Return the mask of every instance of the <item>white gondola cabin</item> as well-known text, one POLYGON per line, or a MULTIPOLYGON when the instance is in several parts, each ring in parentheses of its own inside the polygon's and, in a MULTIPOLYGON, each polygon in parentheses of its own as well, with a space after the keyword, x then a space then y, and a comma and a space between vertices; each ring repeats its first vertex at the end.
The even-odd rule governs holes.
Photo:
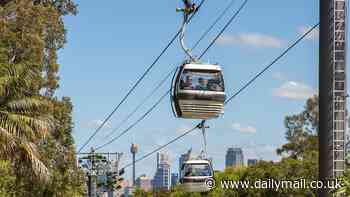
POLYGON ((216 118, 222 114, 224 110, 225 94, 225 90, 223 77, 220 65, 192 63, 184 63, 178 70, 174 77, 172 85, 173 85, 172 94, 172 105, 174 113, 177 117, 191 119, 200 119, 204 120, 209 119, 216 118))
POLYGON ((207 192, 211 189, 205 184, 208 179, 213 179, 213 169, 211 164, 210 161, 206 160, 188 160, 182 165, 181 170, 180 179, 180 183, 183 189, 188 192, 207 192))

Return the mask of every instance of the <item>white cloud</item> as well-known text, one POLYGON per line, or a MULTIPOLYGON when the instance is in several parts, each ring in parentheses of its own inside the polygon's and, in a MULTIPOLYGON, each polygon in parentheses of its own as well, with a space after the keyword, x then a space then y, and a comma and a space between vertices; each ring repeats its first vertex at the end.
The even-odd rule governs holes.
MULTIPOLYGON (((99 127, 103 122, 102 120, 93 120, 91 121, 86 123, 84 126, 87 128, 95 129, 99 127)), ((110 123, 108 121, 104 126, 103 128, 107 129, 111 129, 112 127, 110 123)))
POLYGON ((243 145, 243 150, 245 158, 248 159, 261 159, 277 161, 279 160, 279 156, 278 158, 276 151, 278 147, 279 146, 264 144, 254 144, 256 145, 245 147, 243 145))
MULTIPOLYGON (((319 37, 319 29, 318 28, 314 29, 312 32, 311 31, 307 37, 306 35, 306 39, 309 40, 317 40, 319 37)), ((298 30, 299 34, 303 35, 304 34, 312 27, 310 26, 301 26, 303 27, 299 27, 298 30)))
POLYGON ((244 45, 256 47, 271 48, 278 48, 282 47, 284 41, 276 37, 259 33, 242 33, 238 35, 223 35, 223 36, 219 38, 218 43, 222 45, 233 45, 235 44, 244 45))
POLYGON ((233 122, 232 127, 235 131, 238 131, 242 133, 248 133, 253 134, 257 132, 257 129, 255 127, 251 126, 242 126, 242 125, 238 123, 234 123, 233 122))
POLYGON ((272 78, 280 81, 284 81, 288 80, 286 75, 280 72, 276 72, 272 74, 272 78))
POLYGON ((299 82, 291 81, 285 81, 280 87, 273 90, 273 95, 277 97, 285 98, 289 99, 298 100, 303 99, 301 100, 307 99, 318 93, 314 90, 314 89, 307 85, 299 82))

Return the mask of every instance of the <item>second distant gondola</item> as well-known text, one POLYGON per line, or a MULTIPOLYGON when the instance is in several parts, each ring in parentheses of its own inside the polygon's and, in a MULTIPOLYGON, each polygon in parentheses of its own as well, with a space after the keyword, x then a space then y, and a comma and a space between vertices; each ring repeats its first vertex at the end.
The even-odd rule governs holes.
POLYGON ((195 160, 191 160, 185 161, 183 165, 181 166, 180 181, 181 185, 182 185, 184 190, 188 192, 206 192, 210 191, 210 189, 206 183, 208 180, 213 179, 214 175, 213 169, 210 161, 201 159, 197 159, 195 160))

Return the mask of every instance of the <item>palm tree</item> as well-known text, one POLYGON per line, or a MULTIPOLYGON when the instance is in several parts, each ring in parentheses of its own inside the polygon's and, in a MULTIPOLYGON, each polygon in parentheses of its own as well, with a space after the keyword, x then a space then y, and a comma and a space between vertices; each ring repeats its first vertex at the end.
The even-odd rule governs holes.
POLYGON ((47 114, 49 106, 49 101, 40 96, 38 92, 35 94, 33 90, 37 89, 40 76, 35 72, 32 66, 0 64, 0 158, 3 159, 9 160, 15 163, 19 163, 25 167, 29 166, 36 176, 45 179, 47 179, 49 175, 48 169, 41 160, 38 151, 37 145, 44 142, 44 140, 51 128, 51 119, 47 114))

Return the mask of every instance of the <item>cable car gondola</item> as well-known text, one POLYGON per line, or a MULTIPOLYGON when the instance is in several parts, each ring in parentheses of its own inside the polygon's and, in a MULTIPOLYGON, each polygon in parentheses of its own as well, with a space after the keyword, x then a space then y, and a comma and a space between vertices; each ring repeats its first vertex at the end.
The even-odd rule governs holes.
POLYGON ((189 15, 195 12, 197 9, 195 4, 188 0, 183 0, 185 5, 185 9, 177 9, 184 12, 184 19, 181 28, 180 39, 181 47, 189 58, 190 59, 180 66, 173 78, 172 87, 172 108, 174 113, 177 117, 191 119, 200 119, 204 120, 209 119, 216 118, 223 113, 225 99, 224 82, 221 68, 219 65, 211 64, 201 64, 191 53, 191 49, 187 48, 184 41, 186 25, 188 25, 189 15))
POLYGON ((184 190, 188 192, 207 192, 211 189, 206 185, 206 180, 211 179, 213 179, 213 172, 214 174, 212 167, 211 162, 207 160, 187 160, 189 161, 185 161, 181 168, 180 181, 181 184, 184 190))
POLYGON ((224 82, 221 68, 220 65, 193 63, 184 63, 178 70, 173 79, 172 100, 173 111, 177 117, 191 119, 201 119, 205 120, 207 119, 216 118, 224 112, 225 93, 224 82))

